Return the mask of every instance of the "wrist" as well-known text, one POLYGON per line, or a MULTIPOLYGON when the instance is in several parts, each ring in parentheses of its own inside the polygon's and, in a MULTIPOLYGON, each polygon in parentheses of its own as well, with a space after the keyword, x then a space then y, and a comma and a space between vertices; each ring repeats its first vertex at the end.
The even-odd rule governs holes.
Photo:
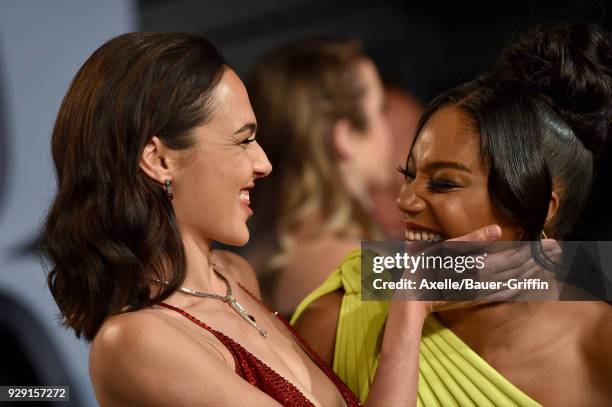
POLYGON ((399 301, 391 304, 386 324, 383 344, 381 350, 381 354, 393 353, 400 349, 406 349, 414 344, 417 344, 416 348, 418 352, 418 344, 420 340, 424 322, 429 314, 429 308, 426 303, 399 301))
POLYGON ((413 326, 418 325, 421 327, 426 319, 432 312, 432 308, 430 303, 426 301, 397 301, 391 304, 394 313, 401 317, 402 320, 413 326))

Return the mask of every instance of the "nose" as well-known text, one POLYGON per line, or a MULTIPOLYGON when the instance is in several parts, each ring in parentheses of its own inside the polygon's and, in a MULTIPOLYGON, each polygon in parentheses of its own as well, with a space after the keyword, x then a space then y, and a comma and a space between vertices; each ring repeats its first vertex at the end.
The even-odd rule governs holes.
POLYGON ((254 142, 256 148, 254 152, 255 156, 254 158, 253 167, 255 175, 255 178, 260 178, 268 176, 272 170, 272 166, 267 157, 264 151, 258 143, 254 142))
POLYGON ((400 191, 399 196, 396 201, 398 207, 400 211, 405 212, 411 214, 416 214, 422 211, 426 208, 426 203, 414 190, 414 182, 404 182, 400 191))

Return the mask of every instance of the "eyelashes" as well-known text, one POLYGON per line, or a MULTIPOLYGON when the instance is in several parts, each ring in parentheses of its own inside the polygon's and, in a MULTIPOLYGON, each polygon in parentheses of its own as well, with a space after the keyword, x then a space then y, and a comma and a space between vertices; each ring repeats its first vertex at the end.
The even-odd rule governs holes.
POLYGON ((405 178, 410 178, 414 179, 415 177, 415 175, 406 168, 408 167, 404 167, 400 165, 397 169, 404 177, 405 178))
POLYGON ((249 137, 240 142, 240 144, 248 144, 256 141, 255 135, 253 135, 249 137))
POLYGON ((432 190, 440 192, 441 191, 446 191, 451 190, 459 187, 460 186, 452 182, 441 180, 438 181, 430 181, 428 184, 429 188, 432 190))
MULTIPOLYGON (((454 189, 462 187, 454 182, 443 180, 430 180, 428 184, 429 189, 435 192, 441 192, 448 191, 454 189)), ((404 177, 406 179, 415 179, 415 174, 406 168, 408 167, 399 166, 397 169, 404 177)))
POLYGON ((251 136, 241 141, 236 141, 236 144, 245 148, 248 147, 249 144, 255 142, 256 140, 255 135, 251 135, 251 136))

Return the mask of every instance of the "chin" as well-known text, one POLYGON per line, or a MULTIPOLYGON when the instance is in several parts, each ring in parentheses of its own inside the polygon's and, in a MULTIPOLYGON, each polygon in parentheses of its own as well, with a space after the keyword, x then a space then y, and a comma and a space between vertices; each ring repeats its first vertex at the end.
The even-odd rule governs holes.
POLYGON ((248 243, 250 236, 248 229, 246 231, 238 233, 233 234, 222 239, 217 240, 223 244, 240 247, 245 245, 248 243))

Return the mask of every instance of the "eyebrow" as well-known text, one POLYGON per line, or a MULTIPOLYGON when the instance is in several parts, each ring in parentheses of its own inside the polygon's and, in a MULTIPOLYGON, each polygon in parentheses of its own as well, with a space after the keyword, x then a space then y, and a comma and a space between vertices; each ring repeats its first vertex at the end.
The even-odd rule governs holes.
MULTIPOLYGON (((463 164, 457 162, 447 161, 435 161, 424 166, 424 170, 427 171, 444 168, 450 168, 467 172, 471 174, 471 170, 463 164)), ((410 155, 409 161, 411 160, 415 162, 414 158, 410 155)))
POLYGON ((234 133, 235 135, 243 132, 247 131, 251 134, 253 134, 256 132, 257 128, 257 124, 252 122, 246 124, 236 131, 234 133))

